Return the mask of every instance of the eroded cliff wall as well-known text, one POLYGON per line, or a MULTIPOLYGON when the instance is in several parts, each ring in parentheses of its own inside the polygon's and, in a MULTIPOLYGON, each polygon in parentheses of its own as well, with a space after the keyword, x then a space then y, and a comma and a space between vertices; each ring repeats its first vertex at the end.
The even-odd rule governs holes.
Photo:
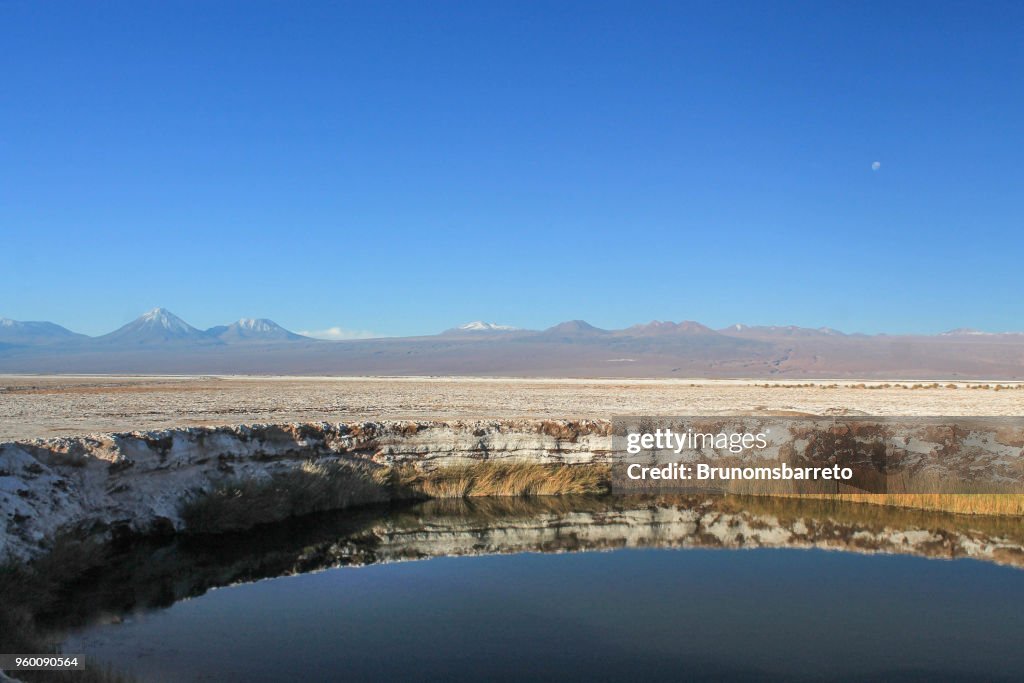
POLYGON ((606 458, 611 444, 610 423, 602 421, 505 420, 497 421, 314 423, 178 429, 0 443, 0 560, 31 558, 60 532, 101 533, 117 530, 145 533, 158 529, 182 529, 182 504, 225 481, 268 479, 315 459, 347 459, 379 466, 409 464, 425 469, 491 460, 570 464, 590 463, 606 458))
MULTIPOLYGON (((0 561, 26 559, 43 552, 61 533, 79 537, 178 530, 184 528, 183 506, 229 481, 269 481, 316 461, 350 461, 371 468, 410 464, 421 471, 488 460, 571 465, 609 462, 613 456, 612 422, 601 420, 382 421, 378 422, 266 424, 226 427, 199 427, 0 443, 0 561)), ((938 427, 925 421, 887 421, 883 430, 886 443, 899 443, 903 460, 919 472, 964 479, 984 470, 1012 483, 1024 481, 1024 426, 972 417, 970 422, 938 427)), ((784 433, 773 432, 771 449, 748 457, 803 457, 816 441, 804 428, 791 427, 784 433)), ((727 428, 735 418, 710 418, 719 421, 707 428, 727 428)), ((876 440, 879 426, 865 430, 876 440)), ((848 432, 855 427, 830 427, 848 432)))

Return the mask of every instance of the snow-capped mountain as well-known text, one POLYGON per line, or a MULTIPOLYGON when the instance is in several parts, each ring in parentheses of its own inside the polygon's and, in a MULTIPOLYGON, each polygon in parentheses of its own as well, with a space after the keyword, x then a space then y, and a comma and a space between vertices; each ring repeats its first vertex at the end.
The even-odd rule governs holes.
POLYGON ((481 321, 474 321, 459 326, 457 329, 463 331, 514 331, 520 329, 516 327, 481 321))
POLYGON ((163 308, 156 308, 147 312, 135 320, 110 333, 96 338, 98 342, 126 344, 147 344, 173 342, 207 342, 211 339, 205 332, 193 327, 169 311, 163 308))
POLYGON ((441 335, 464 335, 468 334, 473 335, 502 334, 514 332, 521 332, 522 330, 516 327, 477 320, 443 331, 441 335))
POLYGON ((237 342, 265 342, 309 340, 309 338, 289 331, 271 320, 263 318, 258 319, 248 318, 244 318, 225 326, 217 326, 206 331, 207 334, 228 343, 237 342))

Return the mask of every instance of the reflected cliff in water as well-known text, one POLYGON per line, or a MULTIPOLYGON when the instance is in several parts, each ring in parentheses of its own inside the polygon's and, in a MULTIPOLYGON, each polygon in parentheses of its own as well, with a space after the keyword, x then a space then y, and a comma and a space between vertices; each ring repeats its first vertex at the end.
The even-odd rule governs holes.
POLYGON ((384 507, 306 517, 240 534, 155 540, 120 550, 110 547, 106 561, 66 589, 59 610, 39 615, 42 621, 56 628, 78 628, 95 622, 116 621, 128 613, 165 607, 217 587, 344 566, 360 566, 444 557, 537 553, 566 553, 634 548, 773 548, 818 549, 865 554, 897 554, 943 559, 969 558, 1002 565, 1024 566, 1024 529, 1017 519, 970 517, 821 500, 718 496, 608 496, 598 497, 491 498, 434 500, 403 507, 384 507))

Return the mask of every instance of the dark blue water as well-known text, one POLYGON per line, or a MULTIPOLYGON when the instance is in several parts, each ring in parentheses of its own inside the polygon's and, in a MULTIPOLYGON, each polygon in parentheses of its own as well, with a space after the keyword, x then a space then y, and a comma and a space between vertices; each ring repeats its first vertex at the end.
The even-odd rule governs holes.
POLYGON ((811 550, 651 550, 564 554, 532 554, 440 559, 337 569, 219 589, 122 623, 95 627, 69 640, 64 650, 86 654, 152 681, 507 680, 1020 680, 1024 674, 1024 571, 967 560, 948 561, 896 556, 871 556, 811 550))

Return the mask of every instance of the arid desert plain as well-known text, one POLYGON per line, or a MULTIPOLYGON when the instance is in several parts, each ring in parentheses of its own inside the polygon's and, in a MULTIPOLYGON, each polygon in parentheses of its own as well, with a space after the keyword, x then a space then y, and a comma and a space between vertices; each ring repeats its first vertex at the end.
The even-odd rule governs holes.
POLYGON ((828 380, 780 382, 757 380, 546 379, 329 377, 169 376, 79 376, 0 375, 0 441, 202 425, 402 419, 535 418, 609 418, 616 415, 709 415, 785 413, 820 415, 935 416, 987 416, 1020 415, 1024 410, 1024 383, 990 382, 927 383, 895 380, 882 381, 828 380))

